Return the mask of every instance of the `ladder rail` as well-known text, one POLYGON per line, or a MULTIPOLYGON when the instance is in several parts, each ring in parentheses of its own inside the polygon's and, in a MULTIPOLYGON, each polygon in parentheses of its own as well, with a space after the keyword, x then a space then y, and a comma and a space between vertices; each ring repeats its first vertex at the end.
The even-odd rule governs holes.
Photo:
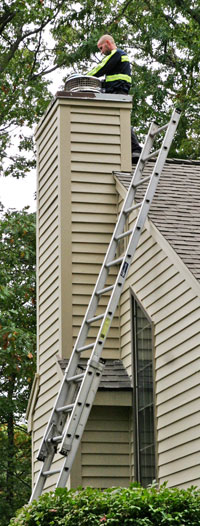
MULTIPOLYGON (((67 382, 68 375, 73 377, 74 369, 71 376, 71 371, 68 367, 64 374, 60 389, 57 396, 54 406, 51 413, 49 421, 46 428, 44 437, 40 446, 37 458, 43 462, 48 452, 48 440, 53 438, 54 434, 55 435, 61 434, 69 414, 66 413, 64 414, 56 409, 65 405, 66 398, 68 401, 68 405, 72 403, 77 387, 75 383, 71 382, 71 383, 67 382)), ((77 366, 78 364, 78 355, 77 357, 77 366)))
MULTIPOLYGON (((78 416, 79 420, 88 403, 83 401, 88 399, 93 389, 95 397, 96 391, 94 391, 94 383, 97 391, 100 382, 101 377, 104 367, 104 363, 99 362, 97 363, 90 360, 88 363, 85 373, 77 398, 77 402, 72 411, 68 426, 64 433, 62 442, 60 448, 60 454, 66 455, 71 448, 69 444, 71 444, 71 437, 76 437, 77 433, 77 428, 79 424, 78 416), (68 433, 70 436, 70 440, 67 440, 68 433)), ((92 408, 87 407, 87 411, 92 408)))
POLYGON ((84 405, 81 412, 80 419, 76 428, 76 433, 79 438, 75 438, 72 442, 71 448, 65 460, 61 471, 60 476, 57 482, 56 487, 65 487, 67 482, 70 471, 72 465, 77 452, 78 447, 84 431, 85 423, 87 420, 93 404, 99 385, 101 379, 102 371, 100 371, 100 376, 95 375, 93 378, 90 390, 88 392, 88 396, 84 405))
POLYGON ((40 469, 36 483, 33 489, 30 501, 31 502, 39 497, 41 494, 47 478, 43 473, 49 471, 51 465, 54 457, 54 452, 52 451, 50 455, 49 453, 49 456, 45 458, 44 463, 41 467, 40 469))

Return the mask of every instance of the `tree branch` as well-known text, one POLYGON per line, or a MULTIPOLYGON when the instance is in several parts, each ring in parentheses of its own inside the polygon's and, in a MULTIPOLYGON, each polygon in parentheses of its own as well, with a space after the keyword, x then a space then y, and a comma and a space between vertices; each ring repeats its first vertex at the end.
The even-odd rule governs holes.
POLYGON ((39 38, 38 45, 35 51, 34 58, 31 70, 29 75, 29 79, 33 78, 33 75, 32 77, 36 64, 37 56, 40 48, 42 37, 42 33, 40 32, 39 38))
POLYGON ((41 77, 50 73, 54 71, 60 67, 62 67, 62 65, 60 64, 58 65, 56 65, 49 69, 45 69, 40 72, 36 74, 33 74, 30 78, 29 76, 30 80, 33 80, 39 77, 41 77))
POLYGON ((10 51, 6 54, 5 53, 4 58, 0 67, 0 72, 2 73, 6 68, 9 62, 10 62, 19 46, 19 45, 23 39, 22 32, 22 28, 21 26, 18 32, 18 35, 14 43, 11 47, 10 51))
MULTIPOLYGON (((19 480, 21 481, 19 482, 21 482, 31 490, 31 484, 28 484, 25 480, 15 473, 13 473, 13 477, 19 480)), ((23 473, 22 474, 23 476, 23 473)))
POLYGON ((179 9, 183 7, 184 11, 185 12, 190 15, 193 20, 195 20, 199 25, 200 23, 200 9, 193 9, 193 10, 189 7, 186 6, 184 2, 184 6, 182 0, 175 0, 175 4, 179 9))
MULTIPOLYGON (((20 44, 20 43, 26 39, 31 36, 36 35, 42 31, 49 23, 55 20, 62 6, 65 2, 65 0, 61 0, 61 2, 58 2, 56 11, 54 13, 53 17, 49 15, 43 22, 39 27, 32 29, 34 30, 27 31, 23 33, 23 27, 21 26, 19 27, 17 37, 14 43, 11 45, 11 49, 9 50, 7 54, 5 54, 0 67, 0 71, 2 74, 5 70, 8 64, 12 59, 20 44)), ((13 13, 11 20, 15 15, 17 13, 13 13)), ((37 48, 37 52, 38 54, 38 50, 37 48)))
POLYGON ((121 19, 121 15, 122 17, 128 7, 132 2, 132 0, 128 0, 124 6, 121 12, 119 11, 120 12, 116 15, 115 19, 118 19, 120 17, 121 19))
POLYGON ((0 17, 0 34, 2 34, 2 33, 5 28, 14 17, 15 16, 15 12, 12 13, 8 11, 8 12, 4 14, 4 15, 0 17))

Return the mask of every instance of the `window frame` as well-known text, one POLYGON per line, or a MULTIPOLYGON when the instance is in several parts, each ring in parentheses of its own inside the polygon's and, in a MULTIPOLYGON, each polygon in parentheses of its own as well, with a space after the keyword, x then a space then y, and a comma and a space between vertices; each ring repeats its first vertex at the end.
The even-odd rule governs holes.
POLYGON ((131 318, 131 342, 132 364, 133 392, 133 420, 134 450, 134 480, 142 484, 141 476, 140 455, 139 419, 138 415, 139 415, 138 407, 139 409, 138 396, 137 373, 137 344, 136 340, 137 336, 134 330, 134 302, 138 305, 151 327, 152 355, 152 371, 153 391, 152 395, 153 399, 153 414, 154 412, 153 421, 154 442, 155 462, 155 477, 153 480, 158 480, 158 464, 157 459, 158 455, 157 450, 157 428, 156 423, 157 419, 156 412, 156 403, 155 380, 155 347, 154 324, 150 317, 145 310, 141 304, 137 297, 132 290, 130 290, 131 318))

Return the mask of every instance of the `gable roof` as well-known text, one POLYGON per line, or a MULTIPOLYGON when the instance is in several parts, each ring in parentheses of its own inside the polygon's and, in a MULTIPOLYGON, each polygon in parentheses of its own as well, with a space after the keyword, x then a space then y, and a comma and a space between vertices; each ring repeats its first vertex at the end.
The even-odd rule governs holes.
MULTIPOLYGON (((200 161, 187 161, 175 159, 170 159, 165 163, 149 213, 150 218, 157 228, 170 244, 197 280, 200 281, 200 161)), ((127 190, 132 177, 132 173, 115 173, 115 177, 127 190)), ((152 172, 155 160, 147 162, 143 172, 144 177, 152 172)), ((136 202, 141 198, 141 186, 137 191, 136 202)), ((144 185, 142 185, 144 193, 144 185)))

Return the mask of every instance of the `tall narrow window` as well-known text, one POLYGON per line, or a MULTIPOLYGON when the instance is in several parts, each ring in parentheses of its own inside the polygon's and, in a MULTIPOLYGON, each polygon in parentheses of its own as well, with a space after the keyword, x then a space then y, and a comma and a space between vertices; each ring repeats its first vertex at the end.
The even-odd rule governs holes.
POLYGON ((154 421, 154 392, 153 369, 152 325, 135 299, 132 297, 133 333, 133 362, 134 384, 134 404, 135 426, 135 479, 145 487, 149 484, 156 478, 155 459, 155 444, 154 421))

